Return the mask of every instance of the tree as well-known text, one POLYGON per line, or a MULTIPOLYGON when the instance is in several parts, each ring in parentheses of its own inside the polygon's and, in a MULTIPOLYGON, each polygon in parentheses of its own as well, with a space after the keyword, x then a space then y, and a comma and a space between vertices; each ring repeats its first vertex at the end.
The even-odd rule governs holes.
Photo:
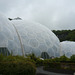
POLYGON ((27 57, 35 61, 38 59, 33 52, 32 54, 26 55, 27 57))
POLYGON ((73 30, 56 30, 58 31, 54 30, 53 31, 59 39, 61 41, 65 41, 66 40, 71 41, 75 41, 75 29, 73 30))
POLYGON ((64 61, 62 62, 68 61, 68 59, 65 55, 64 53, 64 55, 60 57, 60 61, 64 61))
POLYGON ((60 58, 57 57, 51 60, 55 61, 53 62, 60 62, 60 58))
POLYGON ((71 56, 70 59, 72 62, 75 62, 75 54, 71 56))

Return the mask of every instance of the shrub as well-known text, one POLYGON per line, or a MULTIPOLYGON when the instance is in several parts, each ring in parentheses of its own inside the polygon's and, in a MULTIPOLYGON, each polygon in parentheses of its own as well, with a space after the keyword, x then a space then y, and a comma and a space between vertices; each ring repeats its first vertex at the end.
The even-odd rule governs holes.
POLYGON ((36 66, 43 66, 43 61, 45 60, 37 59, 36 62, 36 66))
POLYGON ((35 65, 31 62, 1 62, 0 65, 0 74, 7 75, 35 75, 36 70, 35 65))
POLYGON ((52 59, 53 62, 60 62, 60 58, 56 57, 57 58, 52 59))
POLYGON ((72 55, 70 58, 71 61, 74 62, 75 62, 75 55, 72 55))
POLYGON ((66 69, 74 70, 75 72, 75 63, 62 63, 61 66, 61 68, 66 69))
POLYGON ((5 56, 3 56, 2 52, 0 55, 0 62, 3 61, 5 56))
POLYGON ((3 61, 0 61, 0 74, 5 75, 35 75, 36 69, 34 62, 31 62, 33 61, 29 59, 21 56, 13 56, 9 55, 11 56, 0 56, 2 57, 1 60, 3 61))
POLYGON ((53 63, 49 63, 49 67, 52 68, 58 68, 56 69, 61 68, 61 64, 58 62, 51 62, 53 63))
POLYGON ((62 60, 64 62, 70 60, 64 55, 59 58, 61 62, 62 60))
POLYGON ((45 59, 43 62, 44 66, 49 66, 49 63, 53 62, 52 61, 52 59, 45 59))

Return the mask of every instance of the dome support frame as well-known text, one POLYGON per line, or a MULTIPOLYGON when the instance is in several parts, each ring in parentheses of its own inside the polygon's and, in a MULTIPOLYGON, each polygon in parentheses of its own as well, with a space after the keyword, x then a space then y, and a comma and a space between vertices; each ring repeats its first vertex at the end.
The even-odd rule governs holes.
POLYGON ((18 36, 20 43, 22 51, 23 56, 25 57, 25 54, 23 46, 20 35, 19 34, 17 30, 17 29, 13 23, 12 23, 18 36))

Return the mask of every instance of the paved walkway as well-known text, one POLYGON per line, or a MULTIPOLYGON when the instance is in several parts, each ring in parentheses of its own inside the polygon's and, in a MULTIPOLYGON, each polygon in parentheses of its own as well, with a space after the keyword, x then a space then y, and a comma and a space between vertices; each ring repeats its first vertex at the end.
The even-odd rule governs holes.
POLYGON ((43 75, 72 75, 70 74, 63 74, 50 72, 43 70, 43 67, 38 67, 36 71, 36 75, 39 73, 43 75))

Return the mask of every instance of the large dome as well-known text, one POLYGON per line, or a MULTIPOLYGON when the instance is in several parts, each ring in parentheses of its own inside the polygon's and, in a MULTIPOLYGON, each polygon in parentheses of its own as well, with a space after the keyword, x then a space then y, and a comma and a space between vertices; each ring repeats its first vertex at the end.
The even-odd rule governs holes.
POLYGON ((20 36, 22 43, 22 45, 24 49, 25 54, 33 53, 37 56, 40 56, 42 52, 47 52, 49 56, 59 57, 60 55, 60 47, 58 38, 55 36, 55 34, 46 27, 40 24, 36 23, 34 23, 26 21, 20 20, 19 21, 15 20, 17 21, 12 21, 12 22, 15 26, 17 29, 18 33, 20 36))
POLYGON ((22 56, 22 54, 19 41, 18 37, 12 24, 11 23, 4 15, 0 14, 0 53, 2 53, 6 54, 7 53, 11 53, 12 52, 15 56, 17 54, 21 54, 22 56), (19 45, 19 49, 18 47, 19 45))
POLYGON ((51 57, 51 56, 58 57, 60 56, 60 44, 59 40, 51 30, 50 30, 46 27, 40 24, 27 21, 21 20, 17 21, 19 20, 12 21, 10 22, 6 17, 1 14, 0 17, 0 53, 8 53, 6 52, 10 53, 8 54, 13 53, 13 55, 24 55, 33 53, 37 56, 41 56, 42 53, 45 52, 51 57))
POLYGON ((61 49, 63 54, 64 54, 68 57, 73 56, 71 55, 75 54, 75 42, 69 41, 64 41, 60 43, 61 45, 61 49))

